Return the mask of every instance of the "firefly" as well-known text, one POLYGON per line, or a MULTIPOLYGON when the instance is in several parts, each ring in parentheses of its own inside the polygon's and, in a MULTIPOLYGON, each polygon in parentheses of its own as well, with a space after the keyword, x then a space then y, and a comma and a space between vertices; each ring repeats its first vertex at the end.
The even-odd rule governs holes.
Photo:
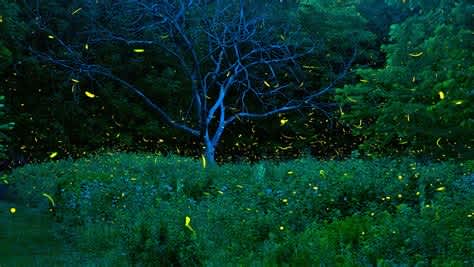
POLYGON ((87 91, 85 91, 85 95, 90 98, 95 98, 96 96, 96 95, 87 91))
POLYGON ((443 91, 439 91, 439 93, 438 91, 439 97, 441 100, 445 98, 445 95, 443 91))
POLYGON ((72 15, 74 15, 78 13, 83 9, 81 8, 79 8, 75 10, 72 12, 72 15))
POLYGON ((408 54, 412 57, 418 57, 424 54, 422 53, 424 52, 420 52, 416 53, 410 53, 408 54))

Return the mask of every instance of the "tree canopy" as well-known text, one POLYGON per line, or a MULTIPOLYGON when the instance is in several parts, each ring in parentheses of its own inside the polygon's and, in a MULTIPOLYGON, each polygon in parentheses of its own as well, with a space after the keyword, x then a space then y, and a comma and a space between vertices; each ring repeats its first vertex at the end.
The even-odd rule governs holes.
MULTIPOLYGON (((449 156, 472 157, 473 131, 474 127, 473 84, 472 23, 468 10, 472 10, 472 5, 465 3, 451 3, 443 2, 442 6, 424 7, 418 14, 408 18, 399 24, 393 24, 390 28, 390 42, 382 46, 382 51, 387 54, 384 68, 360 68, 356 71, 360 79, 356 85, 348 85, 338 90, 338 100, 351 109, 342 112, 342 119, 354 126, 353 133, 366 137, 365 143, 359 147, 371 154, 389 150, 414 154, 430 154, 442 158, 449 156)), ((413 2, 411 8, 418 7, 413 2)))
POLYGON ((265 157, 288 158, 307 153, 326 158, 344 157, 362 142, 359 150, 374 154, 408 153, 438 158, 467 157, 472 145, 472 104, 472 68, 470 7, 467 3, 452 1, 377 1, 373 0, 335 1, 318 0, 304 1, 145 1, 30 1, 16 2, 2 0, 0 4, 0 72, 2 76, 1 93, 6 96, 5 103, 6 120, 16 122, 9 155, 23 154, 33 158, 43 159, 55 151, 60 156, 79 157, 85 153, 105 147, 116 149, 168 152, 197 156, 201 155, 206 128, 210 136, 219 128, 220 108, 212 109, 213 104, 218 103, 220 85, 232 78, 233 84, 225 95, 225 120, 233 118, 220 138, 222 145, 216 147, 218 161, 249 157, 255 160, 265 157), (211 49, 222 47, 222 40, 236 40, 239 31, 254 39, 238 43, 239 51, 246 54, 254 48, 275 45, 289 50, 274 50, 265 57, 283 59, 286 54, 296 56, 293 61, 272 62, 274 73, 263 64, 253 68, 248 80, 251 86, 244 88, 242 79, 225 70, 239 60, 228 45, 219 70, 215 69, 219 53, 211 49), (208 107, 201 109, 214 114, 206 127, 204 117, 197 109, 199 101, 208 107), (165 111, 169 119, 148 104, 144 96, 165 111), (280 111, 253 121, 250 114, 264 114, 273 110, 280 111), (239 21, 241 3, 245 6, 243 23, 239 21), (194 134, 186 135, 178 125, 188 127, 194 134), (337 85, 340 89, 336 97, 334 89, 337 85), (182 36, 191 41, 190 47, 182 36), (174 21, 179 28, 170 27, 174 21), (202 85, 207 73, 206 87, 202 85))

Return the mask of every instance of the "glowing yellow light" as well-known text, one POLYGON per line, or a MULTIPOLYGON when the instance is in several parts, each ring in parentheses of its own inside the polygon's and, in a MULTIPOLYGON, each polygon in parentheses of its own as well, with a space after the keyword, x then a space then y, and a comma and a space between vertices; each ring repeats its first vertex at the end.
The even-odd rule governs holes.
POLYGON ((313 186, 312 189, 314 190, 318 190, 318 187, 317 186, 313 186))
POLYGON ((186 227, 193 232, 195 232, 193 228, 192 228, 190 224, 191 220, 192 219, 188 216, 186 216, 185 219, 185 227, 186 227))
POLYGON ((137 49, 133 49, 133 52, 138 53, 142 53, 146 50, 139 48, 135 48, 137 49))
POLYGON ((90 98, 95 98, 96 96, 96 95, 90 92, 86 91, 85 90, 85 95, 90 98))
POLYGON ((0 16, 0 23, 3 23, 3 16, 0 16))
POLYGON ((280 122, 280 126, 281 126, 285 125, 288 121, 288 119, 281 119, 280 122))
POLYGON ((459 100, 454 102, 456 103, 454 104, 459 105, 463 103, 463 101, 461 100, 459 100))
POLYGON ((398 196, 397 194, 398 198, 402 198, 402 194, 398 194, 398 196))
POLYGON ((410 56, 414 57, 418 57, 424 54, 422 53, 424 52, 420 52, 416 53, 409 53, 410 56))
POLYGON ((83 9, 81 8, 79 8, 75 10, 72 12, 72 15, 74 15, 78 13, 83 9))
POLYGON ((401 180, 403 179, 403 176, 402 175, 398 175, 398 179, 401 180))
POLYGON ((376 214, 373 212, 372 211, 370 215, 373 216, 376 214))
POLYGON ((354 125, 355 128, 361 129, 362 127, 362 120, 360 120, 359 123, 359 125, 354 125))
POLYGON ((201 155, 202 163, 202 167, 205 168, 206 168, 206 159, 204 155, 201 155))
POLYGON ((288 199, 282 199, 283 204, 284 203, 288 203, 288 199))
POLYGON ((347 95, 348 100, 354 103, 355 103, 358 101, 356 100, 355 99, 348 96, 347 95))
POLYGON ((320 172, 320 176, 324 176, 322 177, 326 176, 326 174, 324 170, 320 170, 319 174, 320 172))
POLYGON ((55 152, 51 153, 49 157, 52 159, 53 158, 57 156, 58 154, 58 152, 55 152))
POLYGON ((10 213, 14 214, 16 212, 16 208, 12 207, 11 209, 10 207, 10 213))
POLYGON ((50 39, 54 39, 54 36, 50 35, 48 35, 49 40, 50 39))
POLYGON ((294 174, 294 172, 292 171, 288 171, 287 174, 290 175, 294 174))
POLYGON ((284 230, 284 226, 280 226, 279 228, 280 230, 284 230))
POLYGON ((443 186, 444 187, 440 187, 436 188, 436 191, 445 191, 446 188, 443 186))
POLYGON ((441 100, 445 98, 445 95, 443 91, 439 91, 439 93, 438 91, 439 97, 441 100))
POLYGON ((442 148, 442 146, 440 144, 441 138, 438 138, 436 141, 436 145, 440 148, 442 148))
POLYGON ((89 48, 88 44, 86 43, 84 46, 84 47, 87 51, 89 48))
POLYGON ((79 83, 80 81, 76 79, 72 79, 70 80, 74 83, 79 83))
POLYGON ((271 85, 266 81, 264 81, 264 83, 267 87, 271 87, 271 85))
POLYGON ((46 197, 47 199, 48 197, 48 199, 51 203, 54 208, 55 204, 55 203, 53 199, 49 194, 45 193, 41 194, 46 197))
POLYGON ((416 192, 416 195, 419 196, 420 194, 420 192, 416 192))
POLYGON ((365 79, 361 79, 360 82, 364 83, 368 83, 369 81, 365 79))

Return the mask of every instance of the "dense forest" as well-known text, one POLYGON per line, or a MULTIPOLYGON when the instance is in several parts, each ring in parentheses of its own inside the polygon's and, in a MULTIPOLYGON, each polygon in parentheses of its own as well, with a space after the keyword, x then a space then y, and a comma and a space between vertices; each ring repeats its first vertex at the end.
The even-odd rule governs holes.
POLYGON ((90 237, 105 229, 83 230, 95 220, 110 220, 122 226, 107 234, 139 232, 140 236, 131 236, 108 255, 126 255, 131 266, 176 266, 213 265, 228 257, 238 264, 259 263, 272 266, 280 263, 329 266, 399 266, 405 264, 416 266, 461 266, 472 263, 472 216, 472 192, 474 163, 473 4, 468 1, 424 0, 124 0, 18 1, 0 0, 0 136, 2 182, 14 184, 18 202, 52 212, 63 233, 86 248, 99 241, 90 237), (132 207, 141 209, 138 203, 151 203, 162 215, 140 214, 136 225, 125 215, 132 207), (429 233, 415 237, 420 229, 450 233, 457 219, 460 232, 442 241, 431 239, 429 233), (183 177, 166 176, 156 188, 145 182, 139 190, 130 181, 164 176, 163 169, 183 177), (350 233, 356 231, 366 233, 374 225, 370 221, 379 211, 377 234, 365 236, 364 243, 350 233), (119 214, 102 209, 111 201, 115 203, 129 194, 130 198, 119 214), (264 217, 241 216, 239 202, 249 201, 246 209, 266 211, 264 217), (238 244, 211 237, 210 215, 215 217, 211 226, 228 238, 243 239, 238 244), (397 240, 384 234, 391 227, 404 230, 406 225, 407 237, 397 240), (280 207, 290 207, 285 194, 298 199, 289 217, 282 216, 280 207), (429 224, 442 211, 457 210, 437 224, 429 224), (172 220, 184 219, 187 233, 172 227, 172 220), (303 247, 314 235, 328 243, 303 247), (100 179, 116 179, 111 189, 104 189, 100 179), (327 198, 311 194, 322 188, 333 192, 327 198), (239 227, 226 224, 226 216, 242 222, 239 227), (81 203, 85 189, 95 202, 81 203), (219 244, 226 244, 228 250, 209 254, 219 244), (398 243, 402 249, 389 252, 388 242, 398 243), (79 226, 79 240, 66 227, 79 226), (447 188, 453 190, 449 197, 437 198, 447 188), (150 155, 170 156, 153 163, 150 155), (422 210, 436 205, 441 209, 430 213, 422 210), (271 221, 282 221, 277 227, 273 234, 271 221), (391 185, 380 178, 397 177, 391 185), (179 170, 173 169, 171 161, 184 166, 179 170), (356 207, 346 204, 347 198, 357 202, 356 207), (167 249, 154 250, 155 241, 167 249), (444 251, 439 244, 455 244, 444 251), (197 171, 189 160, 199 160, 197 171), (190 226, 191 218, 196 218, 196 228, 190 226), (240 171, 224 164, 237 164, 240 171), (405 202, 405 193, 414 193, 405 202), (326 181, 318 184, 313 177, 326 181), (312 249, 320 252, 310 256, 312 249))
POLYGON ((206 4, 196 0, 181 17, 172 6, 160 7, 170 12, 160 25, 154 25, 155 7, 139 1, 91 1, 1 1, 0 72, 2 76, 1 94, 5 96, 3 122, 15 122, 12 131, 3 131, 8 150, 6 154, 13 164, 47 160, 53 152, 56 159, 80 156, 102 148, 169 153, 199 157, 206 142, 206 130, 211 136, 219 128, 220 110, 214 111, 208 123, 200 117, 198 103, 208 113, 219 100, 219 86, 230 83, 223 102, 226 119, 237 115, 237 119, 230 122, 215 145, 217 161, 287 159, 307 154, 326 159, 346 157, 355 151, 366 156, 402 154, 439 159, 472 157, 473 132, 472 41, 472 6, 465 1, 245 1, 244 16, 239 22, 238 2, 211 1, 206 4), (231 47, 211 39, 231 42, 238 34, 247 36, 236 43, 242 57, 253 49, 266 49, 265 59, 273 63, 258 63, 256 57, 241 62, 244 70, 228 77, 223 71, 239 61, 231 47), (218 51, 225 51, 224 60, 217 66, 218 51), (166 19, 182 20, 176 29, 166 19), (246 31, 240 33, 239 23, 245 23, 246 31), (224 30, 228 26, 229 36, 219 36, 224 30), (188 47, 183 38, 193 39, 188 47), (218 10, 228 5, 226 12, 218 10))

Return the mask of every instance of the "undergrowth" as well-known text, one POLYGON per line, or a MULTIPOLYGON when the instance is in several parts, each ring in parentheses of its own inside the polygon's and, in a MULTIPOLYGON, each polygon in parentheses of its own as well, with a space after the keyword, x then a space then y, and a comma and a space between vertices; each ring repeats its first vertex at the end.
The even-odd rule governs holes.
POLYGON ((20 200, 30 206, 39 208, 51 214, 62 227, 60 234, 94 259, 99 257, 111 266, 222 266, 222 264, 319 266, 468 266, 473 264, 474 234, 474 179, 472 162, 421 164, 409 158, 368 160, 350 159, 343 161, 319 161, 309 158, 275 164, 269 161, 256 164, 234 164, 203 168, 199 161, 175 156, 166 157, 144 154, 107 153, 74 161, 70 160, 28 165, 14 170, 6 179, 13 185, 20 200))

